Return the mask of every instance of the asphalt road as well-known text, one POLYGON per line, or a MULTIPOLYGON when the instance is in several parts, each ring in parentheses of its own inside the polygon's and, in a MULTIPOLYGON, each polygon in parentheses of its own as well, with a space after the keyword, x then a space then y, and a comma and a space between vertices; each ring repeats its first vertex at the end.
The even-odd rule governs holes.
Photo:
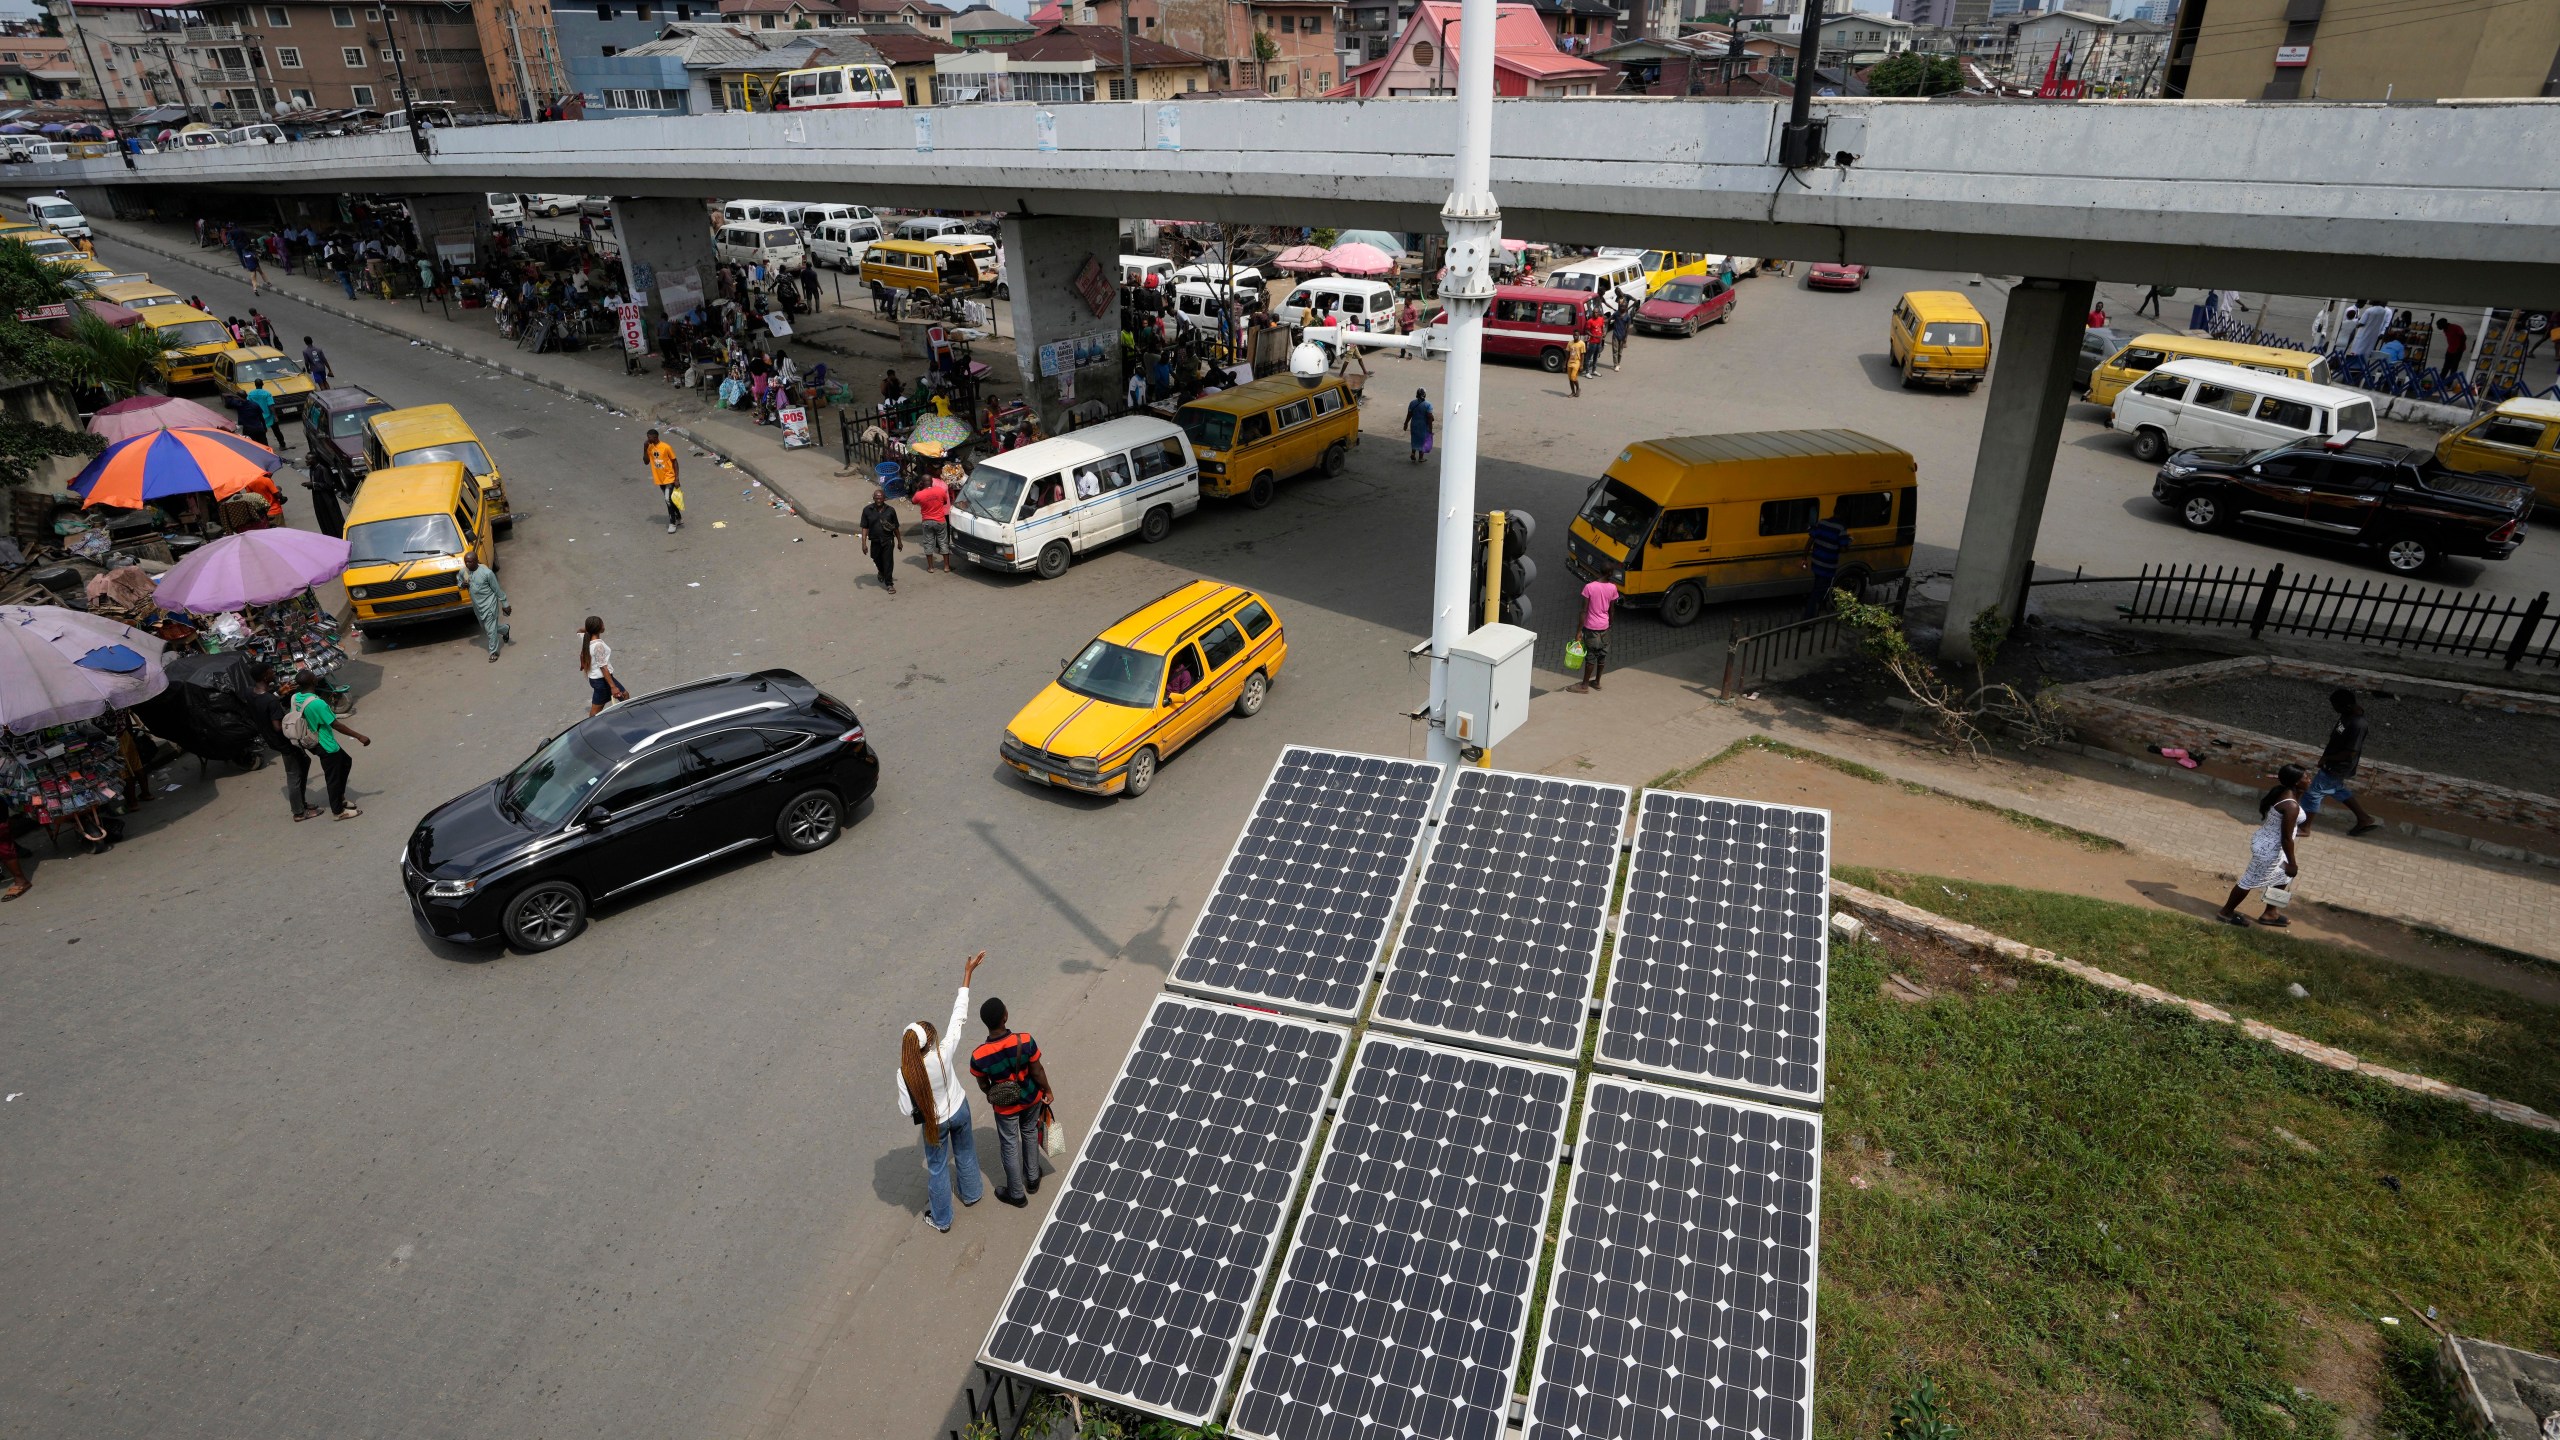
MULTIPOLYGON (((345 378, 402 403, 452 399, 491 443, 523 520, 501 553, 520 643, 492 666, 460 626, 359 655, 358 821, 290 823, 278 775, 177 764, 114 854, 37 862, 35 893, 7 908, 0 957, 0 1210, 13 1232, 0 1268, 0 1434, 40 1436, 938 1435, 1037 1216, 981 1204, 944 1237, 921 1224, 922 1169, 889 1092, 899 1027, 946 1014, 964 955, 989 950, 980 983, 1043 1040, 1069 1128, 1078 1135, 1282 743, 1415 753, 1422 676, 1404 654, 1423 629, 1433 470, 1408 466, 1395 418, 1436 366, 1377 361, 1368 440, 1343 478, 1294 482, 1266 512, 1210 508, 1156 547, 1121 547, 1049 582, 906 571, 897 597, 878 590, 853 543, 779 514, 743 477, 686 454, 692 524, 670 537, 639 465, 640 422, 276 301, 287 334, 318 333, 345 378), (606 617, 620 673, 638 690, 723 670, 788 664, 855 704, 885 760, 878 800, 833 848, 806 858, 752 855, 611 908, 573 945, 537 959, 442 948, 411 923, 396 882, 395 852, 418 814, 509 764, 584 710, 573 631, 588 612, 606 617), (995 763, 998 727, 1081 641, 1124 611, 1197 572, 1265 588, 1288 627, 1293 657, 1262 716, 1214 728, 1141 802, 1099 803, 1026 788, 995 763)), ((1849 424, 1912 448, 1923 473, 1922 564, 1947 562, 1985 398, 1900 392, 1882 363, 1884 313, 1918 277, 1883 275, 1861 296, 1810 295, 1771 278, 1746 282, 1737 320, 1690 342, 1641 339, 1577 401, 1536 369, 1489 367, 1483 504, 1529 507, 1556 529, 1625 439, 1706 430, 1849 424)), ((2146 499, 2149 474, 2077 411, 2066 433, 2042 554, 2048 565, 2216 558, 2261 565, 2281 551, 2180 531, 2146 499)), ((1696 668, 1713 624, 1621 640, 1622 663, 1696 668)), ((2548 546, 2457 580, 2526 593, 2552 583, 2548 546)), ((1560 646, 1569 582, 1549 563, 1537 623, 1560 646)), ((1533 725, 1605 724, 1605 710, 1542 703, 1533 725)), ((162 278, 245 312, 235 280, 162 278)))

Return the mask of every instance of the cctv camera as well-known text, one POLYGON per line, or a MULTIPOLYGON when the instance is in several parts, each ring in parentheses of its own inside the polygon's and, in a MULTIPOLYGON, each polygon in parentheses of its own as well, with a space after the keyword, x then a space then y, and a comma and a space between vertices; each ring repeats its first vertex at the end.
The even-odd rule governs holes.
POLYGON ((1330 372, 1332 361, 1331 352, 1319 342, 1302 342, 1293 349, 1290 359, 1291 372, 1303 386, 1312 387, 1320 383, 1330 372))

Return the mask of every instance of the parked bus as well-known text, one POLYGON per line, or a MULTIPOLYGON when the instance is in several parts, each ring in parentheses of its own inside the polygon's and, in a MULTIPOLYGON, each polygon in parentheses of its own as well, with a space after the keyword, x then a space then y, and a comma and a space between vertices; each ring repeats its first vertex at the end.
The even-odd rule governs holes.
POLYGON ((846 108, 901 108, 904 103, 889 65, 875 63, 858 63, 823 66, 786 72, 774 80, 773 109, 797 111, 846 108))

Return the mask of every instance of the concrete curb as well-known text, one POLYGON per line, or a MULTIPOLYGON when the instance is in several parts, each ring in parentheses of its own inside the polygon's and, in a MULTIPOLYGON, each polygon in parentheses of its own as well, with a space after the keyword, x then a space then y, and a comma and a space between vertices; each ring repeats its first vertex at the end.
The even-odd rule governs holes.
POLYGON ((2560 1121, 2533 1108, 2419 1075, 2359 1060, 2354 1054, 2248 1019, 2242 1019, 2206 1002, 2181 997, 2129 978, 1985 931, 1836 879, 1832 880, 1833 905, 1875 925, 1932 940, 1957 950, 2057 971, 2096 986, 2153 1004, 2181 1009, 2203 1022, 2235 1026, 2250 1038, 2329 1069, 2370 1079, 2398 1089, 2456 1103, 2484 1116, 2560 1136, 2560 1121))
MULTIPOLYGON (((413 334, 331 301, 296 294, 286 297, 338 318, 460 359, 572 398, 626 414, 634 413, 627 403, 528 371, 519 366, 465 350, 435 338, 413 334)), ((841 533, 856 533, 855 522, 813 511, 762 468, 688 428, 663 421, 656 428, 681 437, 720 460, 729 462, 783 499, 799 517, 816 526, 841 533)), ((196 256, 170 249, 153 240, 134 236, 120 226, 108 232, 121 242, 137 249, 220 276, 227 273, 196 256)))

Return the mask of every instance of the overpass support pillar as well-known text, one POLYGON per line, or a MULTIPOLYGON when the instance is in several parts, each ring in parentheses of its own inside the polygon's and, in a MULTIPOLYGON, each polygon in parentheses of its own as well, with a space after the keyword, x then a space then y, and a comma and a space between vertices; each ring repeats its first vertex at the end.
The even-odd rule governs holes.
POLYGON ((717 265, 708 213, 699 199, 616 197, 612 202, 612 222, 630 292, 638 298, 652 326, 717 298, 717 265))
POLYGON ((419 241, 432 254, 439 243, 468 244, 476 238, 478 226, 488 218, 484 199, 481 195, 431 194, 407 196, 406 200, 419 241))
POLYGON ((1056 435, 1064 429, 1069 405, 1099 399, 1116 411, 1121 387, 1118 302, 1118 225, 1113 219, 1084 217, 1009 216, 1003 223, 1007 275, 1018 365, 1026 397, 1038 413, 1044 434, 1056 435), (1089 260, 1101 267, 1104 308, 1098 315, 1074 286, 1089 260), (1043 374, 1042 350, 1066 342, 1050 352, 1052 373, 1043 374), (1076 352, 1083 350, 1088 362, 1080 371, 1076 366, 1076 352))
POLYGON ((1942 660, 1971 662, 1970 622, 1986 608, 2005 615, 2014 612, 2035 547, 2070 389, 2071 377, 2093 292, 2092 281, 2022 280, 2009 294, 1940 649, 1942 660))

